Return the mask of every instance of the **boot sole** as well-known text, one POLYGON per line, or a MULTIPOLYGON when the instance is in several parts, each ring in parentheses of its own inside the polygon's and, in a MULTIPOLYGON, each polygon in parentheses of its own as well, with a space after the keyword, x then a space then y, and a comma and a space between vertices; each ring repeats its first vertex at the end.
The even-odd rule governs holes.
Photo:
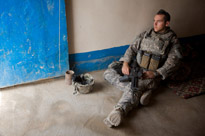
POLYGON ((105 124, 109 127, 115 126, 115 127, 120 125, 120 124, 122 120, 121 113, 118 111, 113 111, 115 112, 111 112, 109 116, 108 114, 108 116, 104 121, 105 124))

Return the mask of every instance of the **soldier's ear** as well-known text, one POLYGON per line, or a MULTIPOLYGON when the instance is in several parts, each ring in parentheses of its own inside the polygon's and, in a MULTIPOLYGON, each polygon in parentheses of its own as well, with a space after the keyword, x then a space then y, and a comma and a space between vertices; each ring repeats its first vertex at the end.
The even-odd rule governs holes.
POLYGON ((167 21, 166 22, 165 26, 168 27, 170 23, 171 22, 167 21))

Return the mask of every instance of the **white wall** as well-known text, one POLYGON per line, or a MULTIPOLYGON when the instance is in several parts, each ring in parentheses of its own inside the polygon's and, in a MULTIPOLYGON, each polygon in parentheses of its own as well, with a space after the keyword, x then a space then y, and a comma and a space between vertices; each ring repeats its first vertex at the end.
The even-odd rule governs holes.
POLYGON ((152 26, 153 18, 156 12, 161 8, 167 10, 171 15, 171 28, 177 33, 178 37, 184 37, 201 34, 205 34, 205 28, 204 24, 205 20, 204 16, 205 12, 205 0, 66 0, 67 19, 68 23, 68 29, 69 53, 77 53, 93 51, 98 50, 120 46, 130 44, 139 33, 152 26))

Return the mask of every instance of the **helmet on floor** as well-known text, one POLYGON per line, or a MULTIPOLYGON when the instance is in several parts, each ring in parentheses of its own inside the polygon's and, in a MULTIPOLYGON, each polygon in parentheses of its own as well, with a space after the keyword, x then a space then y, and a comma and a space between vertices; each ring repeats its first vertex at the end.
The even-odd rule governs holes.
POLYGON ((86 94, 92 91, 94 84, 94 79, 90 74, 86 73, 85 74, 81 74, 73 77, 73 84, 75 88, 74 94, 78 93, 85 94, 86 94))

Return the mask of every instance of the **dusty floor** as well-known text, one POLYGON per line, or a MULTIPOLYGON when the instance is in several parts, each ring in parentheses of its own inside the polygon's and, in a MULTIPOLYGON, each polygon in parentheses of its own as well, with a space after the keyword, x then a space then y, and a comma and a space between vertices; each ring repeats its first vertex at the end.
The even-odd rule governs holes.
POLYGON ((205 136, 205 95, 198 96, 186 100, 181 98, 165 87, 161 86, 154 96, 149 106, 144 107, 142 106, 128 114, 121 126, 117 128, 109 128, 103 124, 103 120, 112 109, 115 104, 116 104, 122 93, 106 82, 102 77, 103 71, 91 72, 96 81, 95 86, 92 93, 84 95, 73 95, 73 86, 67 86, 64 82, 64 78, 52 79, 31 84, 17 86, 4 89, 1 89, 0 94, 0 136, 205 136))

